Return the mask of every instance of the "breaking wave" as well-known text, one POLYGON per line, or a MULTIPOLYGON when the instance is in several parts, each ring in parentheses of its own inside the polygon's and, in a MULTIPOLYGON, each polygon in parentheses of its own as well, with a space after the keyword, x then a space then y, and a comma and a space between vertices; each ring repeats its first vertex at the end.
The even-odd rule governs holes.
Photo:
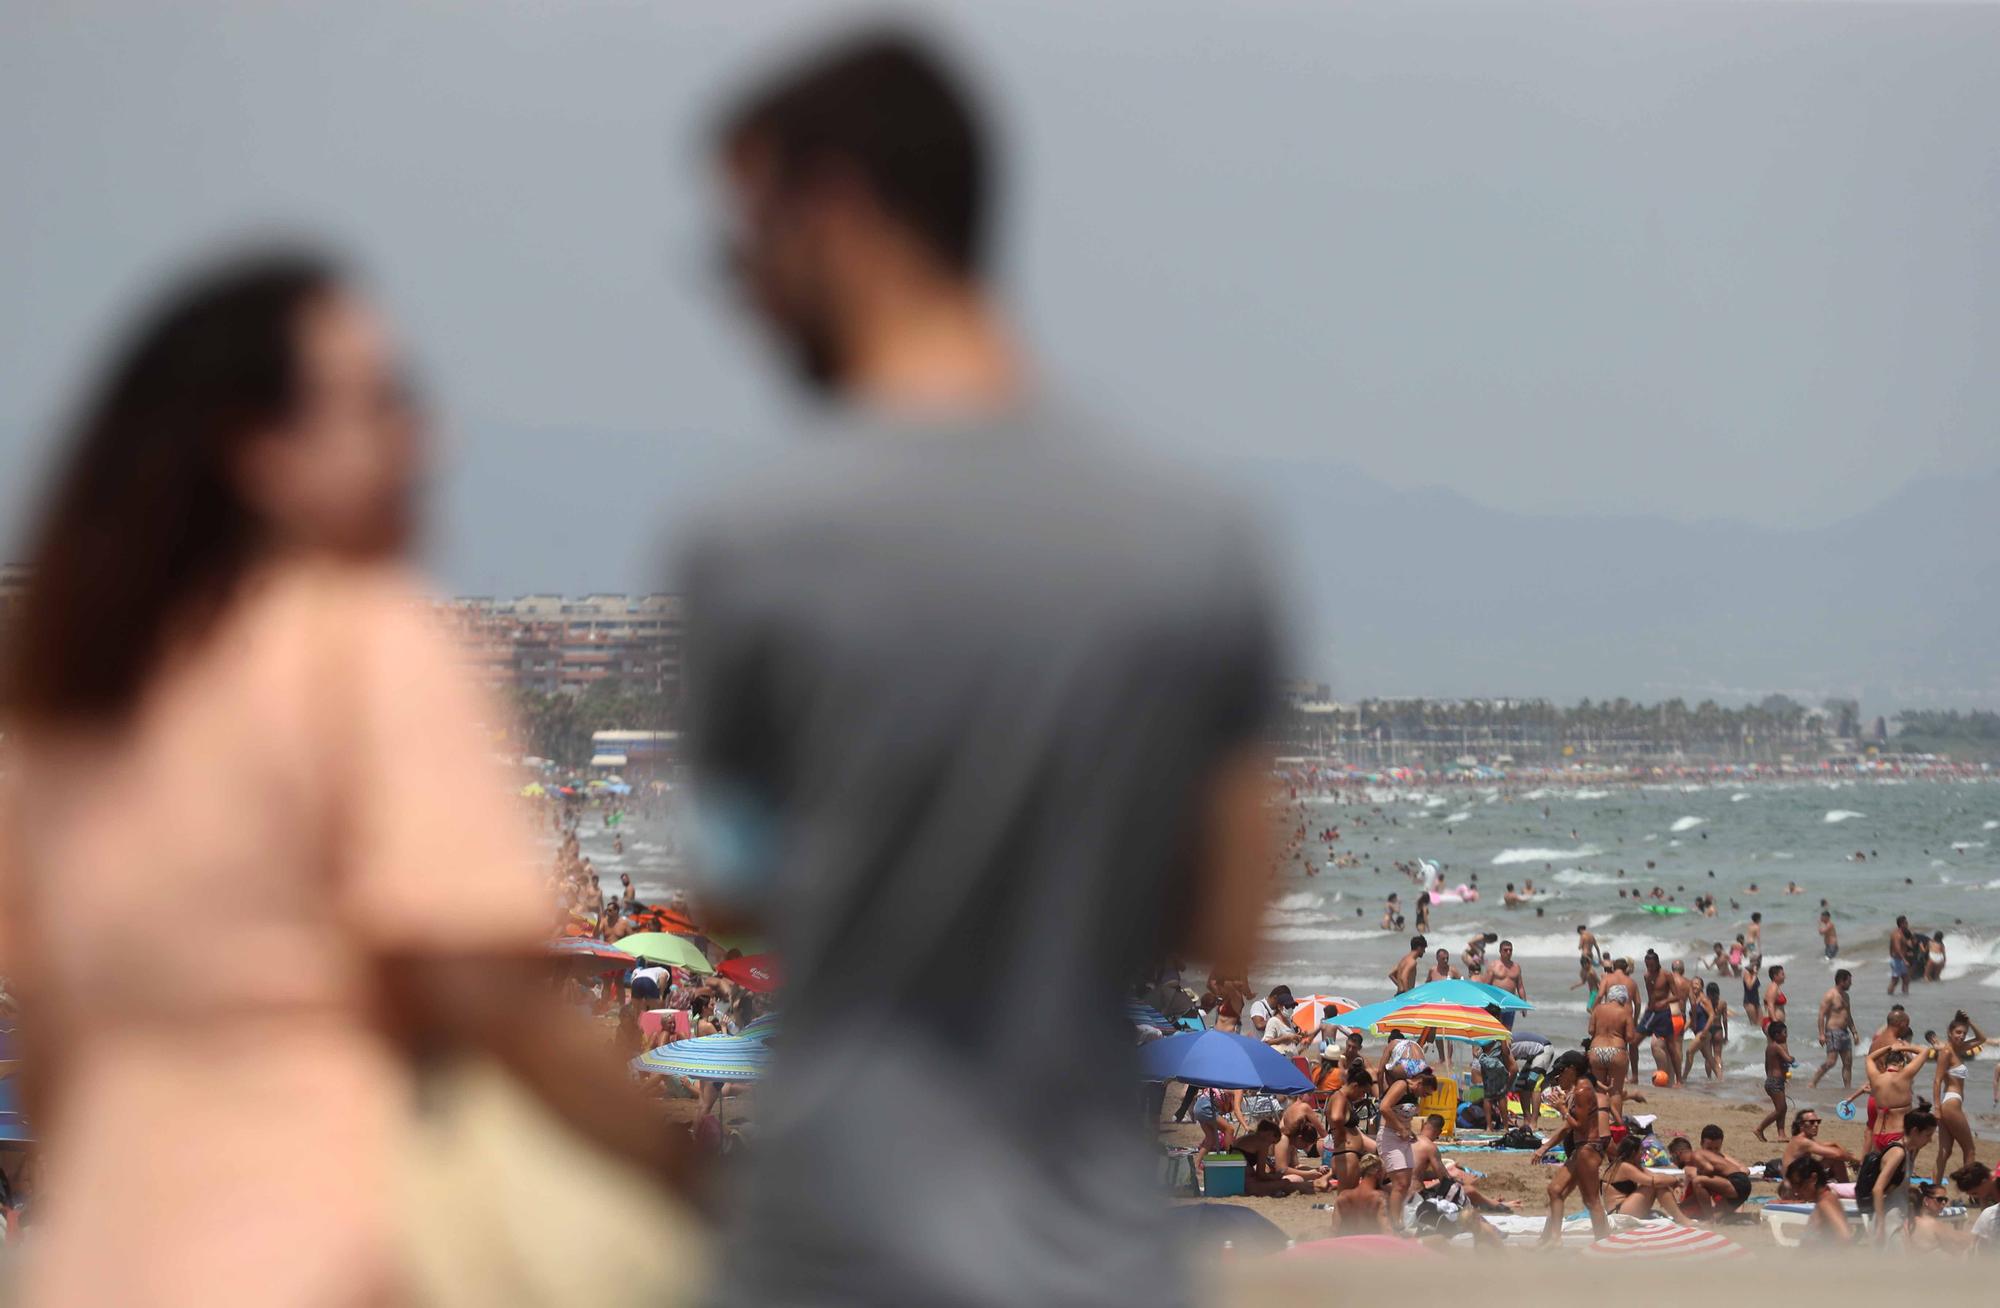
POLYGON ((1503 851, 1491 860, 1492 865, 1499 866, 1538 862, 1557 862, 1600 855, 1604 851, 1593 846, 1585 845, 1571 849, 1555 849, 1536 847, 1511 848, 1503 851))

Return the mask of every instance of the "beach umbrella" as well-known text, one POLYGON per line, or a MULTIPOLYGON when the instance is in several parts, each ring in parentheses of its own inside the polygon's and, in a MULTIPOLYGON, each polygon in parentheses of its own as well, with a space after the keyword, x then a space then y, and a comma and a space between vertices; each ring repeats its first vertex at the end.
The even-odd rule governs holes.
POLYGON ((702 954, 685 936, 658 932, 649 932, 628 936, 614 943, 617 949, 635 958, 705 974, 715 970, 702 954))
POLYGON ((566 937, 547 943, 547 951, 551 957, 581 973, 603 975, 625 971, 634 965, 634 957, 610 943, 597 939, 585 937, 566 937))
POLYGON ((1163 1013, 1149 1005, 1135 1001, 1127 1004, 1125 1010, 1126 1017, 1135 1024, 1166 1030, 1172 1030, 1175 1024, 1163 1013))
POLYGON ((1750 1251, 1718 1231, 1663 1223, 1639 1228, 1594 1241, 1583 1249, 1583 1256, 1593 1258, 1662 1259, 1701 1259, 1732 1258, 1745 1255, 1750 1251))
POLYGON ((755 993, 767 993, 779 987, 779 972, 775 959, 768 955, 755 955, 726 960, 716 970, 719 975, 755 993))
POLYGON ((740 1038, 760 1040, 768 1040, 776 1031, 779 1016, 775 1013, 766 1013, 744 1026, 738 1034, 740 1038))
POLYGON ((1168 1036, 1145 1046, 1139 1053, 1145 1079, 1153 1081, 1180 1080, 1187 1084, 1232 1089, 1251 1089, 1287 1094, 1307 1093, 1313 1089, 1312 1083, 1288 1058, 1263 1042, 1233 1033, 1212 1030, 1199 1033, 1189 1032, 1168 1036))
POLYGON ((646 1052, 633 1060, 632 1066, 639 1071, 705 1081, 752 1082, 760 1079, 769 1056, 768 1047, 764 1039, 740 1035, 734 1036, 718 1035, 674 1042, 646 1052))
POLYGON ((1438 1003, 1476 1007, 1497 1007, 1503 1010, 1527 1011, 1534 1007, 1532 1003, 1506 990, 1481 982, 1458 979, 1446 979, 1419 985, 1397 997, 1391 1002, 1412 1003, 1438 1003))
POLYGON ((1173 1231, 1176 1248, 1219 1252, 1227 1243, 1235 1254, 1257 1255, 1275 1253, 1286 1248, 1287 1238, 1283 1230, 1268 1218, 1248 1207, 1218 1202, 1176 1204, 1168 1209, 1168 1222, 1173 1231))
POLYGON ((1490 1018, 1489 1005, 1483 1002, 1475 1003, 1451 1002, 1425 998, 1414 991, 1352 1010, 1337 1019, 1340 1026, 1366 1030, 1402 1027, 1407 1031, 1410 1026, 1398 1016, 1413 1008, 1442 1007, 1456 1011, 1468 1010, 1484 1014, 1490 1018))
POLYGON ((1360 1007, 1352 1000, 1344 997, 1314 994, 1299 1002, 1291 1012, 1292 1025, 1303 1034, 1309 1034, 1317 1030, 1323 1023, 1360 1007))
MULTIPOLYGON (((1376 1005, 1388 1009, 1365 1024, 1378 1035, 1391 1030, 1400 1030, 1413 1037, 1426 1030, 1434 1030, 1438 1036, 1471 1040, 1507 1040, 1512 1035, 1504 1025, 1483 1008, 1440 1004, 1376 1005)), ((1343 1021, 1346 1025, 1362 1025, 1358 1015, 1371 1010, 1364 1009, 1348 1015, 1343 1021)))

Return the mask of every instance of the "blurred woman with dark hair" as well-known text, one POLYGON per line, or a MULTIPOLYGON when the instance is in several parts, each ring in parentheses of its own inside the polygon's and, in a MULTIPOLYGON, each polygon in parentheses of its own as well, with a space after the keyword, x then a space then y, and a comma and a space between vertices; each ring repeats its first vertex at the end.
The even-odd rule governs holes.
POLYGON ((82 412, 27 553, 32 573, 4 661, 13 771, 0 881, 0 964, 22 1001, 26 1089, 46 1151, 37 1240, 22 1269, 25 1305, 396 1303, 411 1289, 394 1209, 420 1065, 457 1048, 492 1057, 588 1134, 630 1150, 668 1147, 602 1039, 560 1011, 538 956, 552 919, 489 742, 500 721, 463 681, 400 557, 412 533, 423 433, 385 328, 329 263, 309 253, 267 253, 212 268, 168 294, 117 352, 82 412))

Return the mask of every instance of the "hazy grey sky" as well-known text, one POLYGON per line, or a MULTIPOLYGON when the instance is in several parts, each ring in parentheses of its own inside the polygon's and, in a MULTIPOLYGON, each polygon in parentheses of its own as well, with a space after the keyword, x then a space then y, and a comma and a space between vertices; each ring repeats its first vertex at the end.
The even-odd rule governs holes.
MULTIPOLYGON (((1176 3, 1165 0, 938 5, 941 28, 977 61, 1015 150, 1009 221, 1009 294, 1058 383, 1175 448, 1291 460, 1305 477, 1347 463, 1396 485, 1440 484, 1502 509, 1731 517, 1777 526, 1826 523, 1875 502, 1909 479, 2000 463, 2000 7, 1836 4, 1176 3)), ((714 470, 767 452, 789 416, 766 359, 706 278, 712 231, 698 133, 718 97, 767 57, 847 5, 359 0, 277 6, 242 0, 14 0, 0 9, 0 457, 9 537, 57 413, 106 329, 164 266, 212 238, 274 223, 329 233, 364 258, 398 313, 460 438, 445 482, 437 563, 459 590, 645 585, 664 518, 714 470)))

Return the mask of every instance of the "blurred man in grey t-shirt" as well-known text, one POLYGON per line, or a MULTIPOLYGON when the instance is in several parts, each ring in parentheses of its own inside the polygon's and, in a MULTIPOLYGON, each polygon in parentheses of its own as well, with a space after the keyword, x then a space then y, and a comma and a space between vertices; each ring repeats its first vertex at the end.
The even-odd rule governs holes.
POLYGON ((992 182, 979 122, 947 73, 916 44, 880 35, 787 71, 725 119, 719 156, 737 225, 731 259, 749 297, 804 376, 840 401, 825 438, 708 510, 682 549, 688 734, 713 898, 760 918, 787 970, 770 1070, 753 1103, 756 1134, 733 1205, 719 1299, 745 1303, 1168 1304, 1187 1300, 1148 1146, 1126 997, 1171 948, 1242 969, 1270 870, 1268 766, 1256 748, 1276 661, 1268 588, 1245 516, 1193 479, 1156 466, 1030 389, 1015 343, 980 282, 992 182))

